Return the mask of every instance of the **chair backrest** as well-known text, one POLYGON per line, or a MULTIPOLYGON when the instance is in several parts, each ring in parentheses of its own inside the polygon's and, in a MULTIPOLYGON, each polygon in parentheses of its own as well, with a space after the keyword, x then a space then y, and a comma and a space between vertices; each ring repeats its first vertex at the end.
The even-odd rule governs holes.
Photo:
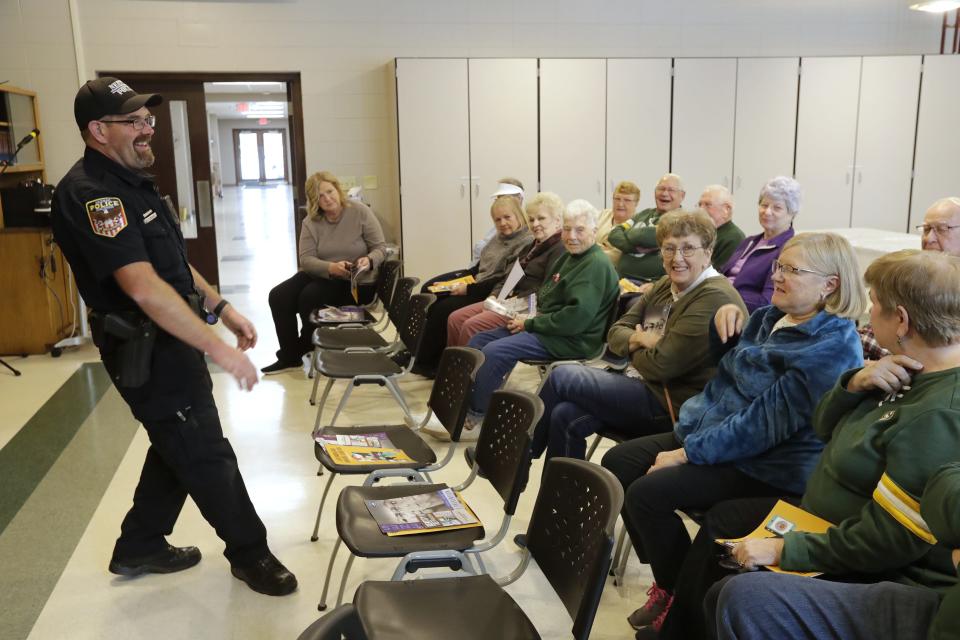
POLYGON ((551 585, 563 602, 574 621, 573 634, 576 639, 585 639, 589 636, 609 568, 614 540, 614 527, 623 503, 623 489, 614 475, 597 464, 570 458, 556 457, 547 461, 527 533, 527 548, 551 585))
POLYGON ((419 279, 414 277, 404 277, 398 279, 391 297, 390 303, 387 307, 387 314, 392 324, 399 329, 402 324, 406 308, 414 289, 419 282, 419 279))
POLYGON ((366 636, 362 630, 362 626, 353 604, 348 604, 341 605, 323 616, 308 627, 298 636, 297 640, 347 640, 366 640, 366 636))
POLYGON ((458 441, 462 430, 472 393, 476 372, 484 361, 484 354, 476 349, 465 347, 447 347, 442 353, 433 386, 427 404, 440 422, 450 434, 452 440, 458 441))
POLYGON ((388 308, 399 276, 401 264, 400 260, 386 260, 380 265, 376 283, 376 297, 382 304, 385 310, 388 308))
POLYGON ((476 464, 504 501, 504 511, 510 515, 514 514, 520 496, 526 487, 532 458, 532 433, 544 410, 543 402, 539 397, 527 392, 515 390, 498 390, 493 393, 485 414, 476 448, 476 464))
POLYGON ((418 353, 426 326, 427 316, 429 309, 436 300, 436 295, 419 293, 411 296, 407 304, 398 328, 400 338, 407 350, 415 357, 418 353))

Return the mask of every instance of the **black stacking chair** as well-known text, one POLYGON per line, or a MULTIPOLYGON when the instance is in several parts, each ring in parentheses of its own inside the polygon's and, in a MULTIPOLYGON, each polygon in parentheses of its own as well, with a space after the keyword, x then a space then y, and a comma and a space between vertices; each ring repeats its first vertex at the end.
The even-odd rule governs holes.
MULTIPOLYGON (((401 580, 404 575, 428 567, 448 567, 454 570, 464 569, 472 573, 486 573, 480 554, 496 546, 506 535, 520 497, 527 484, 531 462, 532 431, 543 411, 543 403, 538 397, 523 391, 501 390, 493 394, 481 427, 474 463, 466 480, 452 489, 463 492, 479 475, 490 482, 503 500, 504 516, 495 534, 488 539, 483 527, 391 537, 381 532, 364 500, 388 499, 420 494, 448 488, 446 484, 413 483, 387 486, 347 487, 340 494, 337 505, 336 522, 339 538, 332 552, 318 609, 324 611, 334 563, 342 542, 351 553, 343 572, 336 602, 340 605, 354 557, 401 558, 393 575, 393 580, 401 580)), ((405 637, 420 637, 415 632, 405 637)))
POLYGON ((382 352, 392 352, 398 348, 400 339, 399 329, 413 290, 420 280, 411 277, 398 279, 387 309, 388 327, 391 322, 397 331, 395 338, 389 342, 384 338, 382 329, 376 329, 369 326, 357 325, 322 326, 315 329, 312 336, 314 348, 311 360, 311 370, 308 376, 315 378, 310 398, 310 404, 315 405, 318 382, 316 374, 317 360, 320 352, 325 350, 342 351, 349 349, 366 349, 382 352))
POLYGON ((352 604, 346 604, 338 607, 314 622, 298 636, 296 640, 368 640, 361 627, 355 609, 352 604))
POLYGON ((360 320, 340 321, 332 321, 322 320, 318 315, 317 309, 311 313, 310 318, 313 325, 330 327, 348 325, 358 326, 386 324, 386 310, 398 279, 402 263, 398 260, 386 260, 380 266, 375 285, 375 294, 372 301, 362 306, 364 313, 364 318, 360 320), (375 312, 378 306, 383 308, 378 318, 375 312))
POLYGON ((548 461, 527 532, 528 544, 518 568, 506 578, 498 580, 486 575, 395 582, 369 581, 361 584, 354 595, 353 615, 364 635, 349 637, 376 640, 397 640, 411 638, 422 640, 487 640, 491 638, 537 639, 541 637, 520 606, 502 587, 520 578, 533 558, 573 619, 572 638, 586 640, 590 635, 610 561, 614 524, 623 502, 623 489, 610 472, 592 463, 568 458, 555 458, 548 461))
POLYGON ((387 354, 367 348, 353 348, 342 351, 321 351, 316 357, 316 373, 326 376, 328 380, 317 408, 314 430, 319 429, 324 406, 335 381, 341 379, 349 381, 329 425, 334 426, 337 418, 345 406, 354 388, 366 384, 375 384, 386 387, 400 406, 409 425, 415 423, 404 397, 397 383, 398 379, 409 372, 414 365, 422 340, 428 311, 437 298, 431 294, 416 294, 410 299, 398 330, 401 343, 413 354, 407 365, 402 367, 394 362, 387 354))
POLYGON ((431 473, 447 465, 454 456, 456 445, 459 441, 468 408, 476 373, 484 359, 483 353, 475 349, 462 347, 450 347, 443 351, 427 406, 428 410, 422 421, 413 430, 405 425, 338 427, 326 427, 313 435, 357 434, 364 433, 385 433, 395 447, 403 450, 414 462, 392 464, 360 465, 339 465, 333 462, 318 443, 314 443, 315 456, 322 466, 330 471, 318 509, 311 541, 317 541, 323 507, 335 476, 348 474, 369 475, 363 486, 369 486, 386 476, 398 476, 429 482, 431 473), (433 450, 417 433, 430 419, 433 414, 450 434, 451 440, 445 455, 439 462, 433 450))

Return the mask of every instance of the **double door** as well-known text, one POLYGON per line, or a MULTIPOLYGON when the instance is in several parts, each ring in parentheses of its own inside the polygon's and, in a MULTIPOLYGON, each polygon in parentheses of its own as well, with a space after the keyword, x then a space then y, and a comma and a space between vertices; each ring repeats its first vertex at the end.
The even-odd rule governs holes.
POLYGON ((400 160, 401 230, 406 274, 426 279, 440 273, 468 266, 472 246, 493 228, 490 216, 491 195, 501 177, 519 178, 530 196, 538 191, 537 63, 536 59, 397 59, 396 64, 400 160))

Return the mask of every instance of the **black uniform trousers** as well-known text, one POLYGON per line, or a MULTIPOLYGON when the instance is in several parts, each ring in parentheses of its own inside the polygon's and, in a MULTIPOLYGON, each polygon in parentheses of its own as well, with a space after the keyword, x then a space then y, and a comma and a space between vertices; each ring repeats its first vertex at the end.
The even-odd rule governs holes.
MULTIPOLYGON (((166 548, 165 536, 171 533, 187 496, 193 499, 203 516, 226 544, 224 554, 232 564, 241 566, 255 562, 268 553, 266 530, 249 497, 231 443, 224 437, 212 393, 212 382, 202 354, 179 340, 161 331, 154 346, 150 378, 142 387, 117 389, 146 429, 150 443, 131 508, 124 519, 114 551, 114 558, 122 560, 151 554, 166 548)), ((101 349, 104 365, 116 383, 118 366, 114 351, 101 349)))
MULTIPOLYGON (((280 283, 270 291, 268 299, 279 343, 279 349, 276 354, 279 362, 292 363, 297 361, 305 354, 313 351, 312 336, 314 327, 309 319, 311 312, 325 305, 338 306, 358 304, 353 299, 350 288, 350 282, 346 280, 321 278, 310 275, 299 270, 295 275, 280 283), (297 319, 299 315, 300 329, 298 333, 297 319)), ((359 304, 366 304, 373 299, 375 292, 375 284, 365 284, 358 287, 359 304)))

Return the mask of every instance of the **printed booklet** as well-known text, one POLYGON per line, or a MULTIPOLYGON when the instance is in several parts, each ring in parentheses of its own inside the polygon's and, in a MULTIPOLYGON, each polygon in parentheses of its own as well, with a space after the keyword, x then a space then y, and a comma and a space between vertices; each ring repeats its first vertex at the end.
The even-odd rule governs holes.
POLYGON ((451 291, 455 285, 462 284, 475 284, 475 279, 473 275, 469 275, 467 276, 447 281, 439 281, 429 286, 428 289, 431 293, 445 293, 451 291))
POLYGON ((395 448, 385 433, 380 433, 340 434, 331 434, 315 436, 315 440, 335 464, 346 466, 361 466, 373 464, 392 464, 414 462, 403 450, 395 448))
POLYGON ((478 527, 483 526, 474 513, 458 494, 448 487, 441 490, 410 496, 380 500, 366 500, 366 505, 382 532, 389 536, 406 535, 478 527))
POLYGON ((363 307, 355 306, 349 306, 337 307, 327 306, 317 310, 313 315, 313 319, 315 323, 360 322, 366 320, 366 312, 363 307))

